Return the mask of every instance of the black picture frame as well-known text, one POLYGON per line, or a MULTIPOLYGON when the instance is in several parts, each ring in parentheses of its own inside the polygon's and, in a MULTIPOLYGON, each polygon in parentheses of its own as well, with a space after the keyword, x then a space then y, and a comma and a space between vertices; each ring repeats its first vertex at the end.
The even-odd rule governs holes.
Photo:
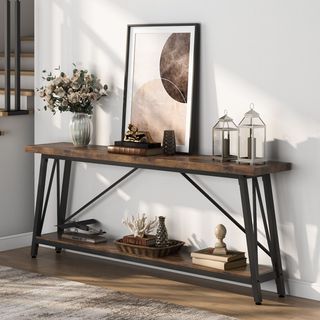
MULTIPOLYGON (((126 58, 124 84, 123 104, 122 127, 121 137, 123 141, 129 121, 131 122, 130 115, 132 111, 132 105, 130 102, 133 95, 132 88, 134 84, 133 72, 131 71, 134 67, 132 61, 136 54, 132 50, 133 35, 138 34, 140 30, 150 30, 150 32, 155 31, 155 34, 160 33, 163 28, 164 34, 172 30, 172 34, 185 34, 190 33, 190 48, 188 54, 188 93, 188 100, 187 111, 185 131, 185 137, 184 144, 179 149, 179 144, 177 144, 177 151, 185 153, 197 153, 198 149, 199 107, 199 80, 200 58, 200 23, 175 23, 173 24, 131 24, 127 26, 126 58), (178 30, 180 33, 173 32, 178 30)), ((166 129, 175 129, 173 128, 163 128, 166 129)), ((144 128, 140 128, 139 129, 144 130, 144 128)))

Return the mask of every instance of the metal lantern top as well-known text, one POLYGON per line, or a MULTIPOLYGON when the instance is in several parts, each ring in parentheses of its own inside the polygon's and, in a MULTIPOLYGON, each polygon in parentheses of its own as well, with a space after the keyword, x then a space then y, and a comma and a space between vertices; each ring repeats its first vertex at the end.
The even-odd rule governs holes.
POLYGON ((220 117, 218 121, 214 126, 213 129, 216 130, 231 131, 235 131, 237 130, 237 126, 234 122, 232 118, 228 116, 226 109, 225 112, 224 116, 220 117))
POLYGON ((239 122, 239 127, 257 128, 266 126, 262 119, 260 117, 259 113, 257 113, 254 109, 254 105, 252 102, 250 105, 250 109, 249 111, 245 113, 244 117, 240 123, 239 122))

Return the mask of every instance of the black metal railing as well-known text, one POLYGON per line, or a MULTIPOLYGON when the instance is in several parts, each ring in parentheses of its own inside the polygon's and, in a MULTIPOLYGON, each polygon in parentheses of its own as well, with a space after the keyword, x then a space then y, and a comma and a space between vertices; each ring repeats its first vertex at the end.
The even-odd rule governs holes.
POLYGON ((20 111, 21 107, 21 94, 20 96, 21 88, 21 35, 21 4, 20 0, 15 0, 15 109, 20 111))
POLYGON ((21 34, 20 30, 21 28, 20 24, 21 16, 21 0, 4 0, 4 15, 5 13, 4 22, 5 20, 4 33, 5 33, 4 38, 5 43, 4 50, 4 56, 5 64, 4 62, 5 76, 5 110, 9 113, 20 113, 21 109, 21 66, 21 34), (12 3, 13 3, 14 15, 14 44, 15 42, 13 55, 15 63, 15 84, 14 89, 15 103, 14 110, 11 109, 11 58, 12 54, 11 49, 11 37, 12 33, 11 16, 12 3))
POLYGON ((11 108, 10 105, 11 105, 10 101, 11 89, 10 76, 11 78, 11 60, 11 25, 11 4, 9 0, 5 0, 4 7, 4 12, 5 16, 4 19, 5 23, 4 30, 4 58, 5 80, 5 109, 9 112, 11 108))

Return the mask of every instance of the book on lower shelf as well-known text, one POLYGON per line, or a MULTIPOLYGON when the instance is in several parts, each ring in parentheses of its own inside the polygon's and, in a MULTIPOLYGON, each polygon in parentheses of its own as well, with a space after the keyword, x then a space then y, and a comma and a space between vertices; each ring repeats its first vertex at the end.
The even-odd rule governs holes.
POLYGON ((108 151, 109 153, 124 154, 131 155, 146 156, 150 156, 163 154, 163 148, 145 148, 129 147, 125 147, 113 145, 109 145, 108 147, 108 151))
POLYGON ((211 268, 223 270, 225 271, 234 269, 247 266, 246 265, 246 258, 242 258, 237 260, 227 262, 223 261, 210 260, 206 259, 196 258, 192 258, 192 263, 194 264, 203 266, 211 268))
POLYGON ((100 243, 107 242, 107 238, 101 235, 87 234, 75 232, 64 232, 61 236, 62 238, 67 239, 73 240, 81 242, 93 243, 95 244, 100 243))
POLYGON ((191 257, 194 258, 211 260, 218 261, 227 262, 237 260, 243 258, 245 258, 245 252, 230 250, 227 251, 227 254, 214 254, 213 252, 213 248, 208 248, 202 249, 191 253, 191 257))

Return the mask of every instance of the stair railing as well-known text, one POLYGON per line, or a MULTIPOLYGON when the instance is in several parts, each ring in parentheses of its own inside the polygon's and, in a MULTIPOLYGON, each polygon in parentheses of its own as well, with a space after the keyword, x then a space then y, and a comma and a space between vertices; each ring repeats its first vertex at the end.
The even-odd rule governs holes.
POLYGON ((5 23, 4 28, 4 56, 5 78, 5 108, 7 112, 10 112, 11 106, 10 108, 11 89, 10 76, 11 76, 10 72, 11 66, 11 56, 10 58, 11 52, 11 4, 9 0, 5 0, 4 5, 4 11, 5 15, 4 19, 5 23))
POLYGON ((21 104, 21 1, 19 0, 15 0, 15 109, 20 112, 21 104))
MULTIPOLYGON (((11 41, 11 0, 4 0, 4 9, 5 16, 4 20, 5 24, 4 28, 5 36, 4 34, 5 48, 4 56, 5 62, 5 109, 8 113, 12 113, 11 106, 11 41)), ((19 113, 21 106, 21 52, 21 27, 20 23, 21 19, 21 0, 14 0, 14 15, 15 47, 14 57, 15 61, 15 104, 14 111, 19 113)))

